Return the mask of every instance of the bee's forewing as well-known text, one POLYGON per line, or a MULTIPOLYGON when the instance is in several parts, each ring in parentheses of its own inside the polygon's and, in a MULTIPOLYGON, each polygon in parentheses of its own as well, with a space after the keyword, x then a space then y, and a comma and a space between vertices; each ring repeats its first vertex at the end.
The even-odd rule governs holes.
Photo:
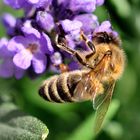
POLYGON ((112 95, 115 84, 114 80, 113 82, 109 83, 108 86, 108 87, 105 92, 104 95, 107 95, 103 97, 105 98, 101 97, 99 98, 103 100, 101 100, 97 102, 98 101, 93 101, 94 107, 95 105, 97 109, 96 111, 94 123, 94 133, 97 134, 98 134, 102 126, 102 124, 104 120, 106 114, 110 103, 112 98, 112 95))
POLYGON ((76 87, 74 91, 74 97, 77 101, 81 101, 88 100, 92 98, 92 96, 90 92, 87 92, 88 89, 91 88, 91 83, 89 79, 87 78, 89 77, 85 77, 81 79, 81 80, 76 87))
POLYGON ((82 79, 79 82, 76 87, 74 91, 74 97, 76 100, 77 101, 93 100, 91 99, 95 96, 96 96, 97 93, 96 88, 96 87, 100 86, 96 83, 95 85, 95 82, 92 82, 98 77, 98 73, 95 73, 92 71, 88 73, 83 75, 82 79))
POLYGON ((106 97, 106 94, 103 93, 99 95, 96 95, 95 99, 93 99, 93 107, 96 111, 97 110, 99 106, 103 103, 106 97))

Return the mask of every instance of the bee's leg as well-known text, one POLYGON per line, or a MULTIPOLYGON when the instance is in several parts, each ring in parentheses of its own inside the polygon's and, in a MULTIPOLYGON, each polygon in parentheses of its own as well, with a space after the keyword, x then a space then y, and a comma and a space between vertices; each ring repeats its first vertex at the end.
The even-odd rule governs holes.
POLYGON ((67 42, 64 36, 59 35, 55 37, 57 38, 55 39, 57 47, 67 52, 68 52, 68 53, 73 55, 75 51, 71 49, 71 48, 67 46, 67 42))
POLYGON ((63 36, 59 35, 61 36, 57 36, 56 39, 56 43, 59 48, 67 52, 75 57, 79 62, 80 63, 85 66, 91 68, 89 67, 91 66, 87 65, 85 57, 83 57, 81 53, 77 51, 72 49, 69 47, 68 46, 66 40, 63 36))
MULTIPOLYGON (((92 54, 91 52, 92 55, 96 53, 96 50, 94 45, 92 41, 89 40, 83 32, 82 30, 80 34, 81 40, 85 41, 86 45, 92 50, 92 54)), ((89 53, 89 55, 90 55, 90 54, 89 53)))

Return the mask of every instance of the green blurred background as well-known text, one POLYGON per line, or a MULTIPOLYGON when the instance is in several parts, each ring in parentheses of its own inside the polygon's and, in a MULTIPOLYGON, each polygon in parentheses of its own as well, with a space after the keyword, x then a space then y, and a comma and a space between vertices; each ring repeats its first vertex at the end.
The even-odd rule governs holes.
MULTIPOLYGON (((106 119, 103 129, 100 134, 96 137, 94 136, 93 127, 94 112, 91 102, 78 103, 66 104, 61 104, 49 103, 45 101, 40 98, 37 92, 41 81, 47 77, 47 73, 41 77, 32 80, 27 77, 22 78, 21 80, 11 79, 0 79, 0 92, 1 100, 7 102, 11 101, 15 103, 20 109, 29 114, 35 116, 44 122, 48 127, 50 132, 48 138, 48 140, 108 140, 140 140, 140 0, 106 0, 105 4, 106 5, 98 8, 94 14, 98 15, 100 21, 110 19, 113 26, 115 30, 119 32, 122 40, 122 46, 125 51, 127 59, 125 71, 123 76, 117 83, 114 92, 113 100, 106 119)), ((13 14, 18 17, 22 15, 22 11, 16 11, 2 4, 2 0, 0 0, 0 15, 5 12, 9 12, 13 14)), ((0 37, 5 36, 5 31, 2 25, 0 23, 0 37)))

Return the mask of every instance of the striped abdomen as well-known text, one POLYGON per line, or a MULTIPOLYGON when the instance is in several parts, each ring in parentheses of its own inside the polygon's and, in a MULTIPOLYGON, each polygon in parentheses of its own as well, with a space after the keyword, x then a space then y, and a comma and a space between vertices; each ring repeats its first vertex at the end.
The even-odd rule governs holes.
POLYGON ((73 102, 75 101, 73 97, 74 91, 76 86, 79 82, 81 80, 82 76, 85 72, 87 72, 88 71, 84 71, 76 70, 77 71, 68 72, 62 73, 64 74, 56 75, 54 76, 45 81, 44 82, 39 91, 40 96, 41 96, 46 100, 52 102, 59 102, 57 103, 66 102, 73 102))

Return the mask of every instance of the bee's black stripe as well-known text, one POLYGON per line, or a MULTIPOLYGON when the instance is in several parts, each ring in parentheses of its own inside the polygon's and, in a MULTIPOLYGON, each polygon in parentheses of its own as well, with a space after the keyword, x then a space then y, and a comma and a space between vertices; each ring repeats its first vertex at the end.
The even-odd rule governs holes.
POLYGON ((69 92, 73 98, 74 91, 77 85, 81 79, 81 75, 78 73, 72 73, 72 75, 71 73, 67 79, 67 84, 69 91, 69 92))
POLYGON ((57 81, 57 90, 61 99, 67 102, 72 102, 73 101, 71 95, 68 90, 67 82, 68 74, 64 74, 60 75, 57 81))
POLYGON ((39 95, 45 99, 45 100, 50 101, 47 96, 44 89, 45 87, 46 86, 42 86, 39 90, 39 95))
POLYGON ((56 85, 57 79, 57 77, 54 78, 52 78, 49 82, 48 88, 48 92, 50 96, 50 97, 52 100, 52 101, 60 103, 64 101, 62 100, 61 99, 58 94, 57 91, 56 85))
POLYGON ((52 101, 48 92, 48 85, 50 80, 49 79, 45 81, 39 90, 39 95, 44 98, 44 99, 48 101, 52 101))

